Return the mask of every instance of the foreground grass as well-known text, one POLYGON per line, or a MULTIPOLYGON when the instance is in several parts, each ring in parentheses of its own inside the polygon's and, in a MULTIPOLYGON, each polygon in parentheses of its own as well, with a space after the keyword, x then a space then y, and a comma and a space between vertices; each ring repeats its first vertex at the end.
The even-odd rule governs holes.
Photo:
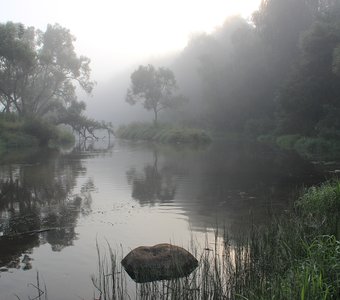
POLYGON ((202 144, 211 143, 211 138, 204 130, 182 127, 175 127, 170 125, 160 124, 156 125, 148 123, 133 123, 126 126, 121 126, 116 132, 117 137, 124 139, 137 140, 144 140, 157 142, 164 143, 183 143, 202 144))
POLYGON ((102 258, 98 251, 99 263, 98 275, 93 277, 93 282, 99 295, 99 299, 127 299, 131 298, 142 299, 302 299, 340 299, 340 244, 339 237, 340 181, 327 182, 321 186, 308 189, 296 202, 295 211, 283 216, 279 219, 272 222, 271 226, 264 228, 253 228, 248 236, 243 236, 236 240, 230 240, 226 234, 221 240, 217 232, 214 249, 194 247, 190 250, 200 259, 199 267, 188 277, 171 280, 132 285, 133 289, 127 284, 128 280, 115 253, 110 248, 110 256, 102 258))

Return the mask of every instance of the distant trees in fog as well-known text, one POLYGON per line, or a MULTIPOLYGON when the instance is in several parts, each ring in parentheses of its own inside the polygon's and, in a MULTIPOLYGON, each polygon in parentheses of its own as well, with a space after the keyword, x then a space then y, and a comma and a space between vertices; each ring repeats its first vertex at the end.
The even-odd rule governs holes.
POLYGON ((269 133, 286 134, 319 135, 326 132, 340 136, 340 0, 307 1, 303 0, 266 0, 261 3, 258 11, 254 13, 251 22, 238 17, 230 17, 222 27, 209 34, 199 34, 194 36, 172 65, 182 92, 191 99, 186 108, 175 117, 183 122, 219 131, 226 131, 256 135, 269 133))
POLYGON ((176 93, 178 88, 174 74, 170 69, 161 67, 157 69, 150 64, 146 66, 141 66, 131 74, 131 83, 130 87, 127 91, 126 100, 129 104, 134 105, 139 102, 142 104, 145 109, 154 112, 154 123, 157 124, 159 111, 169 108, 174 108, 186 101, 184 97, 176 93))

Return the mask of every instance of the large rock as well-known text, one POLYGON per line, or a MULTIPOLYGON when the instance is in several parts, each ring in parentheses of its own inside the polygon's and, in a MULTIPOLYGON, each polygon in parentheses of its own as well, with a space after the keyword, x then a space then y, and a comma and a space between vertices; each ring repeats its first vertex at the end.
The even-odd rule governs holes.
POLYGON ((122 265, 133 280, 139 283, 178 278, 189 275, 198 265, 197 259, 191 254, 183 248, 169 244, 159 244, 151 247, 141 246, 131 251, 122 261, 122 265))

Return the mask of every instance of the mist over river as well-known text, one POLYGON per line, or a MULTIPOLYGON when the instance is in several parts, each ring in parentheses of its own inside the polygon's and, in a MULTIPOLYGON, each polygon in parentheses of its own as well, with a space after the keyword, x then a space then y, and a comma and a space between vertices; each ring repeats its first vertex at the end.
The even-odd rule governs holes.
POLYGON ((170 242, 188 249, 192 240, 203 248, 207 241, 214 241, 214 232, 217 227, 226 229, 231 237, 248 232, 251 226, 265 225, 271 215, 281 213, 288 209, 293 195, 299 188, 322 181, 324 177, 318 167, 291 152, 280 152, 267 146, 250 142, 215 142, 208 146, 201 147, 156 145, 150 143, 115 140, 109 144, 106 140, 99 143, 77 147, 71 150, 62 152, 48 150, 29 153, 11 152, 1 158, 0 173, 0 300, 33 298, 37 296, 36 279, 38 271, 42 288, 45 284, 49 299, 93 299, 94 288, 91 281, 91 275, 97 273, 97 243, 104 252, 108 242, 120 257, 137 246, 170 242))

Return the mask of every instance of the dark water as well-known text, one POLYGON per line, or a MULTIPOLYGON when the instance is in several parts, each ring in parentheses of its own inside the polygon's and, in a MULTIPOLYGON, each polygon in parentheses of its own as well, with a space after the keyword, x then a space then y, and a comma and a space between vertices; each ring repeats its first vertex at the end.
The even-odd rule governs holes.
POLYGON ((52 151, 33 153, 11 153, 0 158, 0 290, 0 300, 33 298, 37 296, 36 277, 39 272, 41 286, 46 284, 49 299, 93 299, 93 287, 89 276, 96 273, 97 265, 96 239, 103 250, 107 242, 120 253, 126 254, 130 249, 143 245, 151 245, 164 242, 171 242, 187 248, 193 239, 199 244, 204 244, 207 238, 212 238, 215 227, 227 228, 231 236, 248 232, 252 224, 265 224, 272 213, 279 213, 287 209, 293 192, 302 186, 320 182, 324 177, 316 166, 291 153, 278 152, 266 146, 252 143, 215 143, 207 148, 175 147, 117 141, 110 145, 96 145, 63 153, 52 151))

